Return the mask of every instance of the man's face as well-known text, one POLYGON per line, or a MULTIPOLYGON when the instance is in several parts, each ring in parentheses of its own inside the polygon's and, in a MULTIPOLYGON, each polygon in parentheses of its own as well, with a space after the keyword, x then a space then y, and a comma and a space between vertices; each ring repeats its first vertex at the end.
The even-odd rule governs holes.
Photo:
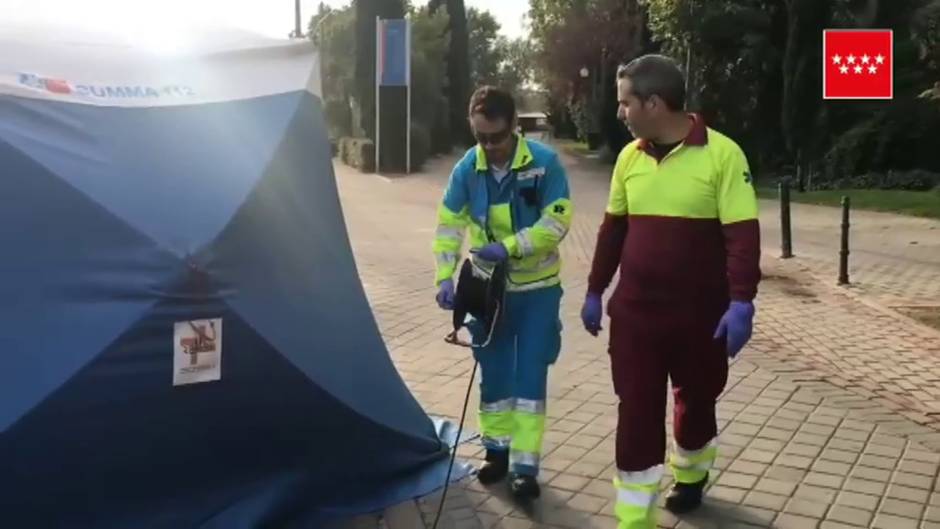
POLYGON ((478 143, 484 150, 488 162, 502 163, 508 160, 513 154, 513 130, 514 124, 507 122, 504 118, 488 119, 481 113, 474 113, 470 119, 471 128, 478 143))
POLYGON ((637 138, 650 139, 655 132, 655 124, 658 120, 657 103, 655 96, 646 101, 642 101, 633 94, 630 78, 624 78, 617 81, 618 103, 617 117, 626 124, 632 135, 637 138))

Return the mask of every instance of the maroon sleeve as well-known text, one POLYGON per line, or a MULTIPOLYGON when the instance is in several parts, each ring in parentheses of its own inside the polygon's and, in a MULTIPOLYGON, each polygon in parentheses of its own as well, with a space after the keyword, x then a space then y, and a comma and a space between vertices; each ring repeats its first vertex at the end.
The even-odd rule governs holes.
POLYGON ((759 221, 755 218, 743 221, 730 223, 723 226, 727 256, 727 270, 731 299, 737 301, 752 301, 756 296, 759 283, 761 279, 760 258, 761 250, 759 221))
POLYGON ((627 217, 605 213, 604 219, 599 229, 591 270, 588 280, 588 293, 602 294, 609 285, 620 263, 622 250, 628 227, 627 217))

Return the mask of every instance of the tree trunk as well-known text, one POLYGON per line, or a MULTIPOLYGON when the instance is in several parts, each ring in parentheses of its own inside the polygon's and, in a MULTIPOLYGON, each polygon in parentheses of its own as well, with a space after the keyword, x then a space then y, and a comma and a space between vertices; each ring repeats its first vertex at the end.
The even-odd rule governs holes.
POLYGON ((783 98, 781 116, 786 147, 792 158, 800 151, 804 162, 810 162, 817 154, 816 135, 813 130, 818 124, 819 112, 821 108, 822 30, 830 18, 831 0, 787 0, 787 18, 788 32, 783 67, 783 98))

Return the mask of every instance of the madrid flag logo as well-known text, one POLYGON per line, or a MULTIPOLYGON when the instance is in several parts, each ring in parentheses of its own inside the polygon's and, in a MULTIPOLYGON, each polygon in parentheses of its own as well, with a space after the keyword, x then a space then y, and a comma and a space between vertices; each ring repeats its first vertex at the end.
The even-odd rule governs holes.
POLYGON ((893 30, 823 30, 823 99, 891 99, 893 95, 893 30))

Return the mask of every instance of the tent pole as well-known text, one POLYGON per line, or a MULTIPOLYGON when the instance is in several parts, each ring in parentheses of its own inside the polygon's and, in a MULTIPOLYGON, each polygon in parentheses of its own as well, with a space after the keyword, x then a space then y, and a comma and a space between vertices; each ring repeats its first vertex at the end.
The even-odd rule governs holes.
POLYGON ((380 89, 381 83, 379 66, 381 59, 381 51, 382 47, 381 36, 381 21, 378 15, 376 17, 376 28, 375 32, 376 36, 375 73, 375 159, 375 173, 381 174, 380 163, 380 120, 379 115, 380 89))
POLYGON ((406 125, 406 175, 411 173, 411 90, 411 21, 406 19, 406 75, 406 81, 407 85, 406 94, 406 106, 407 110, 406 125))

